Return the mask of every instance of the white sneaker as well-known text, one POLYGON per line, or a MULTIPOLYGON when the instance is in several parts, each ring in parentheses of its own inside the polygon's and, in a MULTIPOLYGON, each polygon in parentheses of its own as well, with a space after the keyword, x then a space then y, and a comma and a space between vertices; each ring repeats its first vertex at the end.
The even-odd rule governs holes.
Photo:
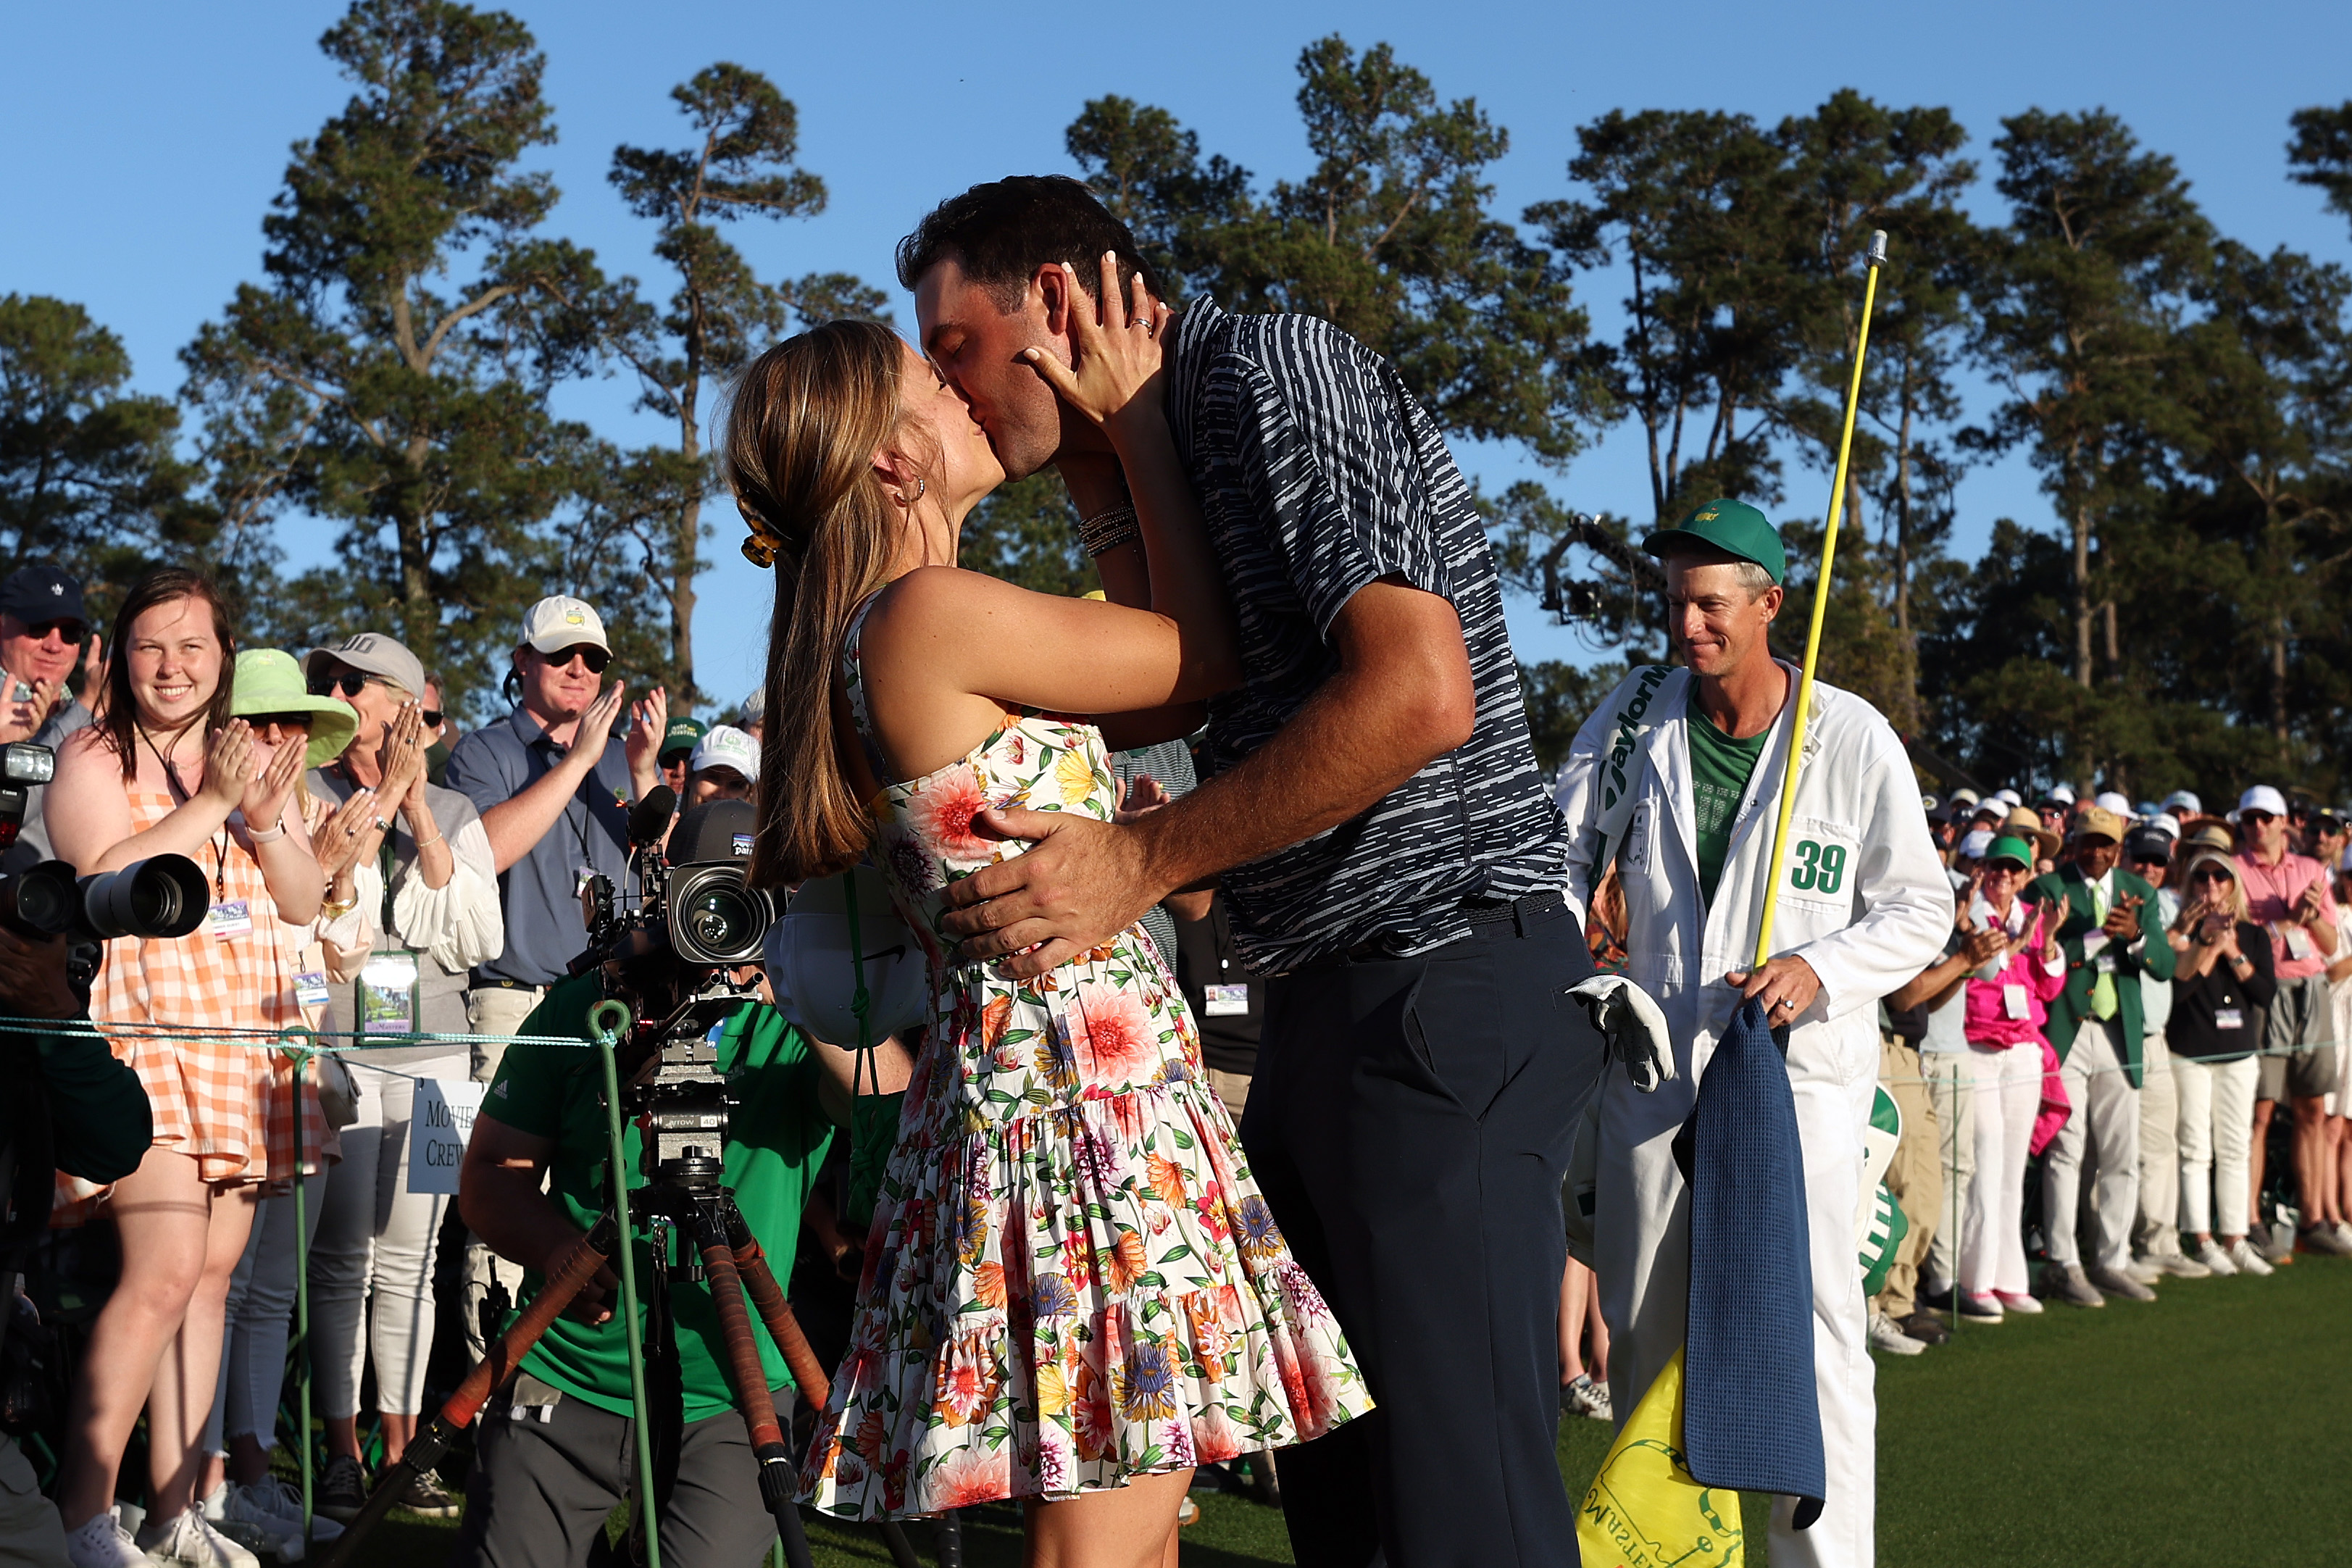
POLYGON ((2164 1277, 2164 1271, 2152 1260, 2136 1258, 2128 1260, 2120 1272, 2142 1286, 2152 1287, 2160 1282, 2164 1277))
POLYGON ((2274 1266, 2259 1254, 2246 1238, 2242 1237, 2231 1244, 2226 1256, 2238 1272, 2259 1277, 2273 1275, 2275 1271, 2274 1266))
POLYGON ((110 1510, 90 1519, 66 1537, 68 1560, 72 1568, 147 1568, 149 1559, 137 1547, 131 1533, 123 1528, 117 1514, 110 1510))
POLYGON ((1873 1312, 1868 1322, 1867 1339, 1870 1348, 1887 1353, 1907 1356, 1921 1354, 1927 1347, 1925 1343, 1907 1335, 1884 1312, 1873 1312))
POLYGON ((211 1522, 205 1519, 201 1508, 192 1508, 160 1525, 150 1525, 140 1533, 148 1563, 186 1568, 261 1568, 257 1555, 223 1535, 211 1522))
MULTIPOLYGON (((205 1500, 205 1515, 224 1533, 244 1544, 274 1552, 287 1562, 302 1562, 308 1549, 302 1528, 299 1489, 279 1477, 270 1476, 248 1487, 229 1481, 205 1500), (258 1545, 245 1533, 248 1530, 259 1532, 268 1539, 258 1545)), ((338 1539, 344 1526, 314 1511, 310 1539, 322 1544, 338 1539)))
POLYGON ((2227 1251, 2209 1237, 2197 1245, 2189 1255, 2215 1277, 2235 1276, 2239 1271, 2227 1251))

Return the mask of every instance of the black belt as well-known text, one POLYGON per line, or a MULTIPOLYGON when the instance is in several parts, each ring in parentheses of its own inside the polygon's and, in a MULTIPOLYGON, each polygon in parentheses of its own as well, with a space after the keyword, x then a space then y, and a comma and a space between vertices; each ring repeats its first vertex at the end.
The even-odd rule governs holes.
POLYGON ((507 989, 523 991, 538 991, 544 987, 508 978, 485 975, 477 970, 469 978, 469 989, 507 989))

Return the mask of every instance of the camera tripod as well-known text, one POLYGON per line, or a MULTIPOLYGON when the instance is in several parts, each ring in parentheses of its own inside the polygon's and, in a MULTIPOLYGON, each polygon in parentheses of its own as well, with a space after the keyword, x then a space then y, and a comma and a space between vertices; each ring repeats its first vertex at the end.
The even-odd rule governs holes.
MULTIPOLYGON (((666 1230, 675 1229, 685 1243, 680 1267, 706 1277, 719 1325, 730 1389, 750 1436, 762 1503, 774 1518, 790 1568, 811 1568, 812 1559, 796 1503, 799 1472, 771 1399, 745 1297, 758 1312, 803 1395, 821 1409, 829 1395, 829 1379, 795 1319, 763 1251, 721 1179, 721 1161, 711 1149, 724 1130, 724 1103, 701 1094, 661 1094, 663 1082, 715 1083, 708 1042, 677 1031, 662 1041, 655 1091, 645 1115, 650 1181, 633 1194, 627 1190, 614 1042, 628 1026, 627 1009, 608 1000, 591 1014, 605 1079, 613 1204, 549 1273, 544 1283, 392 1466, 381 1472, 364 1504, 324 1559, 322 1568, 344 1568, 369 1531, 392 1509, 413 1479, 432 1469, 497 1392, 512 1379, 530 1348, 608 1264, 617 1263, 635 1405, 646 1410, 635 1264, 628 1237, 632 1201, 655 1223, 656 1268, 667 1268, 666 1230)), ((637 1452, 639 1518, 646 1525, 648 1568, 659 1568, 658 1531, 652 1515, 654 1445, 641 1426, 637 1452)), ((877 1525, 896 1568, 923 1568, 899 1525, 885 1520, 877 1525)))

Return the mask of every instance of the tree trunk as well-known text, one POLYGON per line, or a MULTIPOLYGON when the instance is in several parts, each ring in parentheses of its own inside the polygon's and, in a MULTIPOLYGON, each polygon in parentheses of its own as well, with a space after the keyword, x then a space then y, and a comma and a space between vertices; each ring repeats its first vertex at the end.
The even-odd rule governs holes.
POLYGON ((2090 590, 2090 549, 2092 528, 2088 506, 2078 502, 2073 517, 2073 552, 2071 594, 2075 648, 2075 682, 2087 689, 2094 684, 2094 605, 2090 590))

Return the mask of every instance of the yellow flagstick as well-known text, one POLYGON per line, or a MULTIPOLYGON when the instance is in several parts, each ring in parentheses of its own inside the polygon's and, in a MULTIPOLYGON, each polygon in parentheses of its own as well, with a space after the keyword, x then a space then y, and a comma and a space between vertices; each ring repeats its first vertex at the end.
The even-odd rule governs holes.
POLYGON ((1879 272, 1887 260, 1885 232, 1873 231, 1868 253, 1865 294, 1843 416, 1833 483, 1803 661, 1801 667, 1755 960, 1759 967, 1771 959, 1771 939, 1804 739, 1846 488, 1851 450, 1879 272))

